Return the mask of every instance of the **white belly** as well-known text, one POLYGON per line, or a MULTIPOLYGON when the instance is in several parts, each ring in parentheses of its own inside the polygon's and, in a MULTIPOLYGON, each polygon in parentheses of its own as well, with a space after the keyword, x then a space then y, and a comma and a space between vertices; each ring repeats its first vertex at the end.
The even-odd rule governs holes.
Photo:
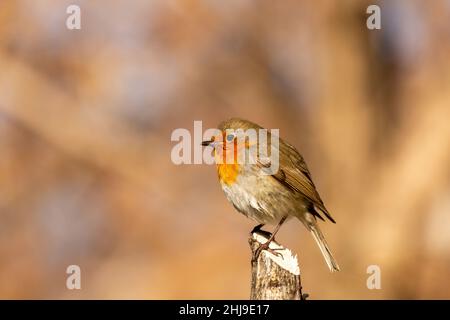
POLYGON ((298 211, 295 204, 289 196, 287 190, 282 187, 274 188, 271 180, 267 180, 268 176, 262 176, 253 175, 251 176, 241 177, 236 183, 229 185, 222 183, 222 188, 227 198, 239 212, 259 223, 268 224, 277 224, 284 215, 294 216, 298 211), (266 190, 265 193, 261 191, 266 190))

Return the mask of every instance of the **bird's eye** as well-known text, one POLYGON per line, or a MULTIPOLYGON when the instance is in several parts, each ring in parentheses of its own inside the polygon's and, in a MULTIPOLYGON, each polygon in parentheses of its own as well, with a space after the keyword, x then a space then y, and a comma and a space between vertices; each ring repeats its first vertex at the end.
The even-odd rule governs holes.
POLYGON ((229 134, 226 136, 226 140, 229 142, 233 141, 235 137, 233 134, 229 134))

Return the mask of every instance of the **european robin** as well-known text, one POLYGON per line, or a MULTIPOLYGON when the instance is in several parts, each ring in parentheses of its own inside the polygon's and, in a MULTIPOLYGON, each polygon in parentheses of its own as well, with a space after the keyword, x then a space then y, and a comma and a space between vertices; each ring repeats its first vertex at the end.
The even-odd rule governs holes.
POLYGON ((267 139, 262 140, 258 138, 257 142, 259 151, 261 143, 272 155, 274 146, 278 148, 278 170, 268 173, 267 169, 271 164, 272 158, 259 153, 255 155, 250 152, 253 142, 247 140, 239 144, 237 132, 247 132, 250 128, 258 132, 263 128, 256 124, 249 121, 237 118, 233 118, 220 123, 218 128, 221 133, 207 141, 202 142, 202 146, 212 146, 214 150, 214 158, 216 163, 220 184, 227 198, 239 212, 256 221, 259 225, 255 227, 254 231, 259 230, 264 224, 276 224, 275 228, 267 242, 258 248, 255 259, 262 250, 266 249, 284 222, 291 217, 298 218, 310 232, 317 243, 331 272, 338 271, 339 267, 331 252, 322 232, 318 226, 317 219, 325 221, 324 216, 331 222, 335 223, 320 197, 312 180, 311 175, 302 156, 293 146, 279 138, 276 145, 272 144, 271 133, 267 130, 267 139), (240 152, 251 155, 245 157, 245 161, 238 161, 240 152))

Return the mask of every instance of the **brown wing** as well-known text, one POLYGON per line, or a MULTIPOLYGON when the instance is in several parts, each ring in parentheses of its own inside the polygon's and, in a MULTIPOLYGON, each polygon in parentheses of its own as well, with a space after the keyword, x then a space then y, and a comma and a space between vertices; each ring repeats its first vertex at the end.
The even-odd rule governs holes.
POLYGON ((311 213, 322 220, 325 220, 315 208, 319 209, 331 222, 336 223, 329 213, 319 195, 311 178, 311 175, 303 158, 294 147, 280 139, 279 142, 279 169, 277 173, 272 176, 282 184, 292 190, 292 191, 300 194, 311 203, 310 213, 311 213))

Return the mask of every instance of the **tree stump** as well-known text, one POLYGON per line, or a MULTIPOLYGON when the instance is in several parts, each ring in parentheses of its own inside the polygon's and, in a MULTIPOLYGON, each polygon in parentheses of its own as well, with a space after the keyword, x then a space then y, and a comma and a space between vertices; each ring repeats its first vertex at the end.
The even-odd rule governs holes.
MULTIPOLYGON (((302 293, 300 270, 297 258, 290 249, 285 248, 273 240, 269 245, 269 249, 274 250, 275 254, 263 249, 256 262, 252 260, 251 272, 252 270, 251 293, 251 300, 301 300, 306 299, 307 295, 302 293)), ((271 234, 263 230, 259 230, 250 235, 249 241, 252 252, 252 258, 258 246, 267 242, 271 234)))

